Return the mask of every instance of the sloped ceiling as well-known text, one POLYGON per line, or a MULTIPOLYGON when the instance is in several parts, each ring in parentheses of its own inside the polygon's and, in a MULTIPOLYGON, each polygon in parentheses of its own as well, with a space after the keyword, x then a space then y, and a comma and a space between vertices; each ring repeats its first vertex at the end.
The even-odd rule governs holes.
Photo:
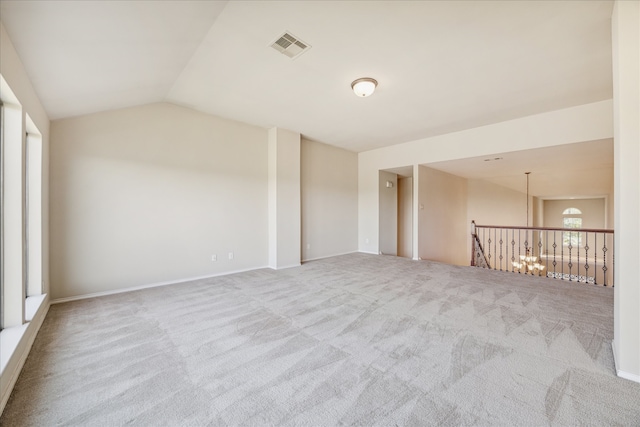
POLYGON ((119 108, 163 101, 224 7, 227 2, 185 1, 2 1, 0 3, 0 17, 26 69, 32 83, 51 120, 119 108))
POLYGON ((173 102, 220 116, 264 127, 278 126, 302 133, 305 137, 355 151, 361 151, 519 117, 612 98, 610 17, 612 1, 153 1, 1 1, 0 16, 51 119, 56 119, 159 101, 173 102), (268 46, 286 30, 313 46, 294 61, 268 46), (358 98, 349 90, 352 80, 368 75, 380 81, 377 92, 369 98, 358 98))
POLYGON ((170 1, 1 1, 1 18, 51 119, 55 119, 150 102, 169 101, 225 117, 266 127, 278 126, 302 133, 308 138, 359 151, 605 99, 612 97, 610 1, 170 1), (268 46, 286 30, 312 45, 312 49, 293 61, 268 46), (351 81, 367 75, 379 80, 378 92, 368 98, 357 98, 350 90, 351 81))

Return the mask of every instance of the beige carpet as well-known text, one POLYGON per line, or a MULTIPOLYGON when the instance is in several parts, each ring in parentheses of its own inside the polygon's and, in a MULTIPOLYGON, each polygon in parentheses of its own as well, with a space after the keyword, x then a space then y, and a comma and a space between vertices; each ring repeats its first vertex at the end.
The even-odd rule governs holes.
POLYGON ((52 306, 0 421, 1 426, 80 425, 84 426, 275 425, 296 426, 371 425, 640 425, 640 385, 615 376, 610 343, 613 337, 613 289, 430 262, 362 254, 353 254, 303 264, 299 269, 257 271, 52 306))

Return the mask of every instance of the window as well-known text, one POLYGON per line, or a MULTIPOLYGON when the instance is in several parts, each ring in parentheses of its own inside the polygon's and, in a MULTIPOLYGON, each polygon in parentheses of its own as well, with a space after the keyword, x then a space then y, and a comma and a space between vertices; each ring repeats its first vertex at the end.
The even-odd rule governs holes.
MULTIPOLYGON (((582 219, 581 217, 582 213, 579 209, 571 207, 564 210, 563 213, 563 227, 570 229, 578 229, 582 228, 582 219)), ((563 232, 563 245, 572 247, 581 246, 582 244, 582 233, 578 232, 563 232)))
POLYGON ((42 155, 42 135, 28 113, 24 111, 22 106, 2 76, 0 77, 0 172, 0 330, 21 326, 30 321, 43 300, 42 271, 42 172, 43 168, 42 155))
MULTIPOLYGON (((24 359, 39 326, 44 319, 46 296, 43 292, 42 269, 43 258, 42 253, 43 173, 43 136, 0 73, 0 347, 1 351, 0 378, 18 377, 20 361, 24 359), (16 359, 17 364, 7 362, 16 359)), ((13 385, 10 381, 0 381, 0 395, 8 396, 13 385)))

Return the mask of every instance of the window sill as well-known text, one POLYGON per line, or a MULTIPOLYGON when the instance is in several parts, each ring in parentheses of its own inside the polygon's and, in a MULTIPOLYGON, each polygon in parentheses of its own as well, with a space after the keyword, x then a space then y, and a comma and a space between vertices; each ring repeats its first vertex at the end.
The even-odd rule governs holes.
POLYGON ((20 326, 7 328, 0 331, 0 375, 4 375, 7 366, 26 334, 31 322, 38 312, 43 307, 47 294, 29 297, 25 301, 25 313, 26 323, 20 326))
POLYGON ((25 318, 26 322, 32 321, 39 309, 42 305, 46 297, 46 294, 39 295, 33 296, 26 298, 25 303, 25 318))

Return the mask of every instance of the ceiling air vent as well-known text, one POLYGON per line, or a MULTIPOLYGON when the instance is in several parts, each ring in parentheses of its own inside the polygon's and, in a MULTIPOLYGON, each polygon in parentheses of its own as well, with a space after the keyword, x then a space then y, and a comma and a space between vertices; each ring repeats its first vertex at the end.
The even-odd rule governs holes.
POLYGON ((278 38, 275 42, 271 44, 271 47, 283 54, 291 58, 296 58, 311 47, 307 43, 302 41, 298 38, 287 32, 286 32, 278 38))

